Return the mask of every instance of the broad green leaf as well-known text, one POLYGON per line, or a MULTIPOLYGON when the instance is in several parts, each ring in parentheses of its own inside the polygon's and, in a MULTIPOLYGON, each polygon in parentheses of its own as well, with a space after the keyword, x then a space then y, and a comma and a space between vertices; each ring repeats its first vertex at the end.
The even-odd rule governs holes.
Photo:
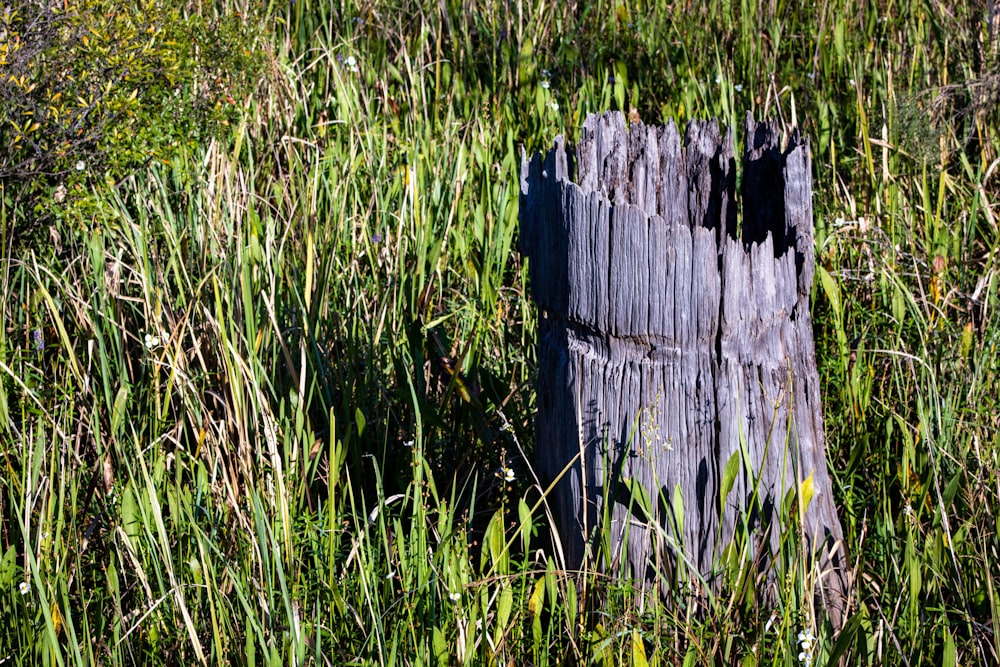
POLYGON ((677 526, 678 536, 681 537, 684 535, 684 513, 683 490, 679 481, 675 486, 673 497, 673 510, 677 526))
POLYGON ((960 468, 949 481, 942 494, 942 501, 946 509, 949 508, 956 494, 963 476, 963 472, 960 468))
POLYGON ((483 551, 483 556, 481 560, 481 568, 485 571, 489 570, 499 574, 508 574, 508 554, 504 542, 503 519, 502 512, 498 510, 493 516, 487 526, 484 536, 484 542, 486 547, 483 551))
POLYGON ((944 626, 945 640, 942 658, 942 667, 957 667, 957 650, 954 638, 947 625, 944 626))
POLYGON ((835 321, 840 321, 842 312, 840 290, 836 281, 826 269, 821 264, 817 263, 816 270, 819 276, 821 285, 830 303, 834 313, 835 321))
POLYGON ((841 657, 855 641, 859 630, 861 618, 859 613, 848 619, 838 636, 831 650, 828 663, 832 665, 837 664, 841 657))
POLYGON ((537 617, 542 611, 544 605, 545 595, 545 576, 539 577, 534 585, 532 593, 528 601, 528 609, 530 613, 537 617))
POLYGON ((960 348, 960 354, 962 358, 967 357, 972 349, 974 341, 974 327, 972 321, 966 323, 961 337, 960 348))
POLYGON ((546 572, 544 576, 546 587, 546 592, 551 605, 555 605, 558 599, 558 594, 556 572, 556 567, 553 558, 549 557, 547 561, 546 572))
POLYGON ((519 80, 522 84, 527 82, 534 76, 535 70, 535 56, 533 50, 533 42, 530 37, 526 37, 522 42, 518 57, 518 76, 519 80))
POLYGON ((525 551, 527 551, 532 533, 533 529, 533 519, 531 511, 524 499, 520 498, 518 504, 518 510, 521 527, 521 533, 522 541, 525 551))
POLYGON ((112 434, 116 439, 120 437, 121 433, 121 428, 124 421, 125 410, 129 393, 126 386, 122 386, 117 393, 113 405, 111 424, 111 430, 112 434))
POLYGON ((814 481, 814 470, 811 470, 810 475, 799 484, 799 495, 801 503, 801 510, 803 514, 805 513, 809 506, 809 505, 815 494, 814 481))
POLYGON ((513 605, 513 589, 508 585, 504 585, 503 589, 499 597, 497 612, 497 629, 498 633, 502 633, 509 621, 513 605))
POLYGON ((545 592, 545 577, 541 576, 536 582, 528 602, 528 608, 532 616, 531 622, 532 626, 532 639, 536 650, 541 644, 542 638, 541 615, 544 606, 545 592))
POLYGON ((432 647, 435 658, 439 665, 448 665, 448 645, 444 634, 440 628, 435 626, 432 632, 432 647))
POLYGON ((631 655, 633 667, 648 667, 648 662, 646 657, 644 644, 641 636, 637 630, 633 628, 631 635, 631 655))
POLYGON ((17 553, 15 548, 12 544, 7 550, 2 558, 0 558, 0 589, 7 589, 12 587, 12 583, 14 579, 16 569, 15 564, 17 553))
POLYGON ((140 534, 142 526, 141 516, 136 497, 134 492, 132 482, 127 482, 122 492, 120 509, 121 515, 121 526, 129 539, 133 540, 137 539, 140 534))
POLYGON ((366 419, 363 413, 360 408, 356 408, 355 413, 355 419, 357 428, 357 432, 360 438, 365 428, 366 424, 366 419))
POLYGON ((614 75, 615 79, 614 86, 614 94, 616 103, 619 110, 625 111, 626 94, 627 86, 627 66, 625 62, 619 61, 614 64, 614 75))
POLYGON ((730 456, 724 468, 720 492, 720 508, 724 509, 728 496, 732 490, 737 475, 740 469, 740 464, 741 460, 740 451, 736 450, 730 456))
POLYGON ((792 512, 793 504, 795 502, 797 489, 793 486, 788 488, 782 501, 782 506, 781 519, 783 521, 790 517, 792 512))
POLYGON ((648 494, 643 486, 639 483, 629 478, 621 478, 629 493, 631 507, 638 507, 643 514, 644 519, 648 521, 652 520, 652 504, 648 494))

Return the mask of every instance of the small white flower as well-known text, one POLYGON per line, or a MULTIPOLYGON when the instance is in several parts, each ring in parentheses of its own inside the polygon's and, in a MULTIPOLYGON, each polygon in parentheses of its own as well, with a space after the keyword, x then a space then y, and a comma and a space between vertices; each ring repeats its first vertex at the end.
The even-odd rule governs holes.
POLYGON ((720 75, 716 75, 715 79, 715 83, 720 84, 722 81, 722 76, 720 75))
POLYGON ((76 163, 75 167, 77 171, 84 171, 86 167, 85 161, 81 160, 76 163))
POLYGON ((554 100, 552 101, 551 101, 549 105, 551 109, 555 112, 559 112, 559 103, 554 100))
POLYGON ((734 87, 734 91, 738 93, 743 91, 743 85, 741 84, 735 84, 734 87))
POLYGON ((67 190, 63 184, 59 184, 56 188, 53 194, 53 198, 56 203, 61 203, 65 198, 67 190))
POLYGON ((807 79, 808 77, 811 81, 812 80, 815 78, 815 74, 813 72, 809 72, 808 74, 807 72, 807 79))
POLYGON ((454 602, 457 602, 461 600, 461 593, 457 592, 453 592, 449 594, 449 599, 454 602))
POLYGON ((348 70, 352 72, 358 72, 358 66, 356 58, 352 55, 346 58, 344 62, 348 70))
POLYGON ((856 86, 856 82, 855 79, 851 78, 849 81, 850 86, 852 86, 852 87, 856 86))
POLYGON ((30 586, 27 582, 22 581, 19 584, 18 588, 21 595, 23 596, 28 594, 30 590, 30 586))
POLYGON ((159 336, 154 334, 146 333, 144 339, 144 343, 147 349, 151 350, 156 348, 160 346, 161 340, 159 336))
POLYGON ((495 474, 500 478, 507 482, 512 482, 515 478, 515 474, 512 468, 504 466, 495 474))
POLYGON ((806 630, 799 632, 797 637, 800 650, 798 658, 800 662, 809 667, 812 661, 812 657, 811 653, 813 648, 814 642, 816 638, 811 629, 807 628, 806 630))
POLYGON ((392 579, 396 576, 396 572, 397 571, 393 570, 386 574, 386 579, 392 579))
POLYGON ((546 90, 550 88, 550 83, 547 79, 543 79, 540 84, 542 88, 546 90))
POLYGON ((414 445, 414 441, 415 440, 411 439, 409 440, 404 442, 403 445, 405 447, 410 448, 414 445))

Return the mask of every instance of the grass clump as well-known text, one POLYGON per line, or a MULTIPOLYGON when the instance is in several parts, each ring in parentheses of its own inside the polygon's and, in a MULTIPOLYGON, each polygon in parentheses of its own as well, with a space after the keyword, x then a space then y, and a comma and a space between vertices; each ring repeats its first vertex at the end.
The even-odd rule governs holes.
MULTIPOLYGON (((150 3, 106 58, 140 58, 85 117, 101 135, 75 145, 107 169, 76 179, 77 152, 59 153, 74 121, 43 123, 36 107, 5 107, 5 136, 22 129, 31 110, 43 151, 7 140, 0 218, 0 617, 0 659, 16 663, 451 664, 828 664, 991 664, 999 658, 998 550, 997 321, 997 18, 972 5, 831 2, 812 12, 755 1, 678 5, 668 12, 653 3, 596 3, 585 7, 403 2, 358 5, 299 1, 256 9, 232 3, 150 3), (810 571, 791 528, 772 585, 759 579, 734 542, 719 593, 707 603, 677 586, 673 605, 661 605, 617 576, 565 569, 531 464, 534 319, 516 239, 519 146, 541 148, 559 132, 575 139, 585 114, 613 107, 651 122, 718 116, 730 126, 747 110, 802 126, 813 143, 818 266, 814 310, 830 461, 855 581, 846 630, 834 638, 805 595, 810 571), (149 25, 162 27, 149 50, 138 37, 149 25), (759 605, 758 591, 770 585, 776 606, 759 605), (211 50, 219 32, 233 48, 211 50), (169 102, 179 80, 184 104, 169 102)), ((23 104, 48 102, 58 86, 82 86, 97 60, 74 59, 68 75, 38 55, 23 70, 38 82, 23 104)), ((3 90, 28 33, 19 18, 35 4, 18 4, 2 19, 8 35, 3 90)), ((102 15, 98 11, 41 46, 64 54, 102 15)))

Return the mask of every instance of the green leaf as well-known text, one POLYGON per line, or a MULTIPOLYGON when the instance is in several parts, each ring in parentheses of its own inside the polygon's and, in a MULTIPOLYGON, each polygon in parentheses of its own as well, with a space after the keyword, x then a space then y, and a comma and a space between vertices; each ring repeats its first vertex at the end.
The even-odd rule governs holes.
POLYGON ((544 607, 545 595, 545 577, 543 576, 538 578, 535 584, 531 595, 528 601, 528 609, 532 616, 531 622, 532 626, 532 637, 534 645, 536 649, 540 646, 542 638, 541 614, 544 607))
POLYGON ((565 599, 564 608, 566 612, 566 616, 568 623, 568 627, 576 628, 577 604, 577 591, 574 579, 570 577, 565 579, 565 599))
POLYGON ((922 586, 922 576, 920 560, 916 554, 912 530, 908 535, 904 553, 905 562, 909 577, 909 610, 911 615, 916 618, 920 605, 920 593, 922 586))
POLYGON ((508 585, 504 585, 499 598, 497 612, 497 629, 498 633, 502 633, 509 621, 513 605, 513 589, 508 585))
POLYGON ((121 525, 125 533, 129 539, 134 540, 138 538, 142 527, 142 523, 141 514, 131 480, 125 486, 121 495, 121 504, 120 508, 121 516, 121 525))
POLYGON ((652 521, 652 504, 647 492, 641 484, 629 478, 622 477, 622 482, 628 490, 630 501, 630 507, 637 507, 643 514, 644 521, 652 521))
POLYGON ((627 86, 627 65, 620 61, 615 63, 614 68, 614 75, 615 79, 614 86, 614 96, 617 104, 617 108, 622 111, 627 111, 625 107, 625 101, 627 86))
POLYGON ((949 508, 956 494, 963 476, 963 472, 960 468, 949 481, 942 494, 942 499, 945 509, 949 508))
POLYGON ((810 475, 799 484, 799 494, 801 505, 801 510, 804 515, 807 510, 809 505, 815 494, 814 479, 814 470, 811 470, 810 475))
POLYGON ((736 477, 740 469, 741 458, 739 450, 735 450, 730 456, 724 468, 720 491, 720 507, 724 510, 726 502, 735 482, 736 477))
POLYGON ((534 76, 535 70, 535 58, 533 50, 533 43, 530 37, 526 37, 522 42, 518 58, 518 75, 519 81, 523 84, 529 81, 534 76))
POLYGON ((834 313, 835 320, 839 322, 841 318, 842 311, 840 291, 837 282, 825 268, 821 264, 817 263, 815 268, 820 279, 820 283, 834 313))
POLYGON ((631 655, 633 667, 648 667, 648 662, 646 657, 644 644, 641 636, 637 630, 633 628, 631 635, 631 655))
POLYGON ((117 439, 119 439, 124 418, 129 392, 126 386, 122 386, 117 393, 113 404, 111 424, 111 434, 117 439))
POLYGON ((15 565, 17 554, 16 550, 14 546, 10 546, 4 554, 3 558, 0 558, 0 589, 6 589, 11 588, 15 575, 16 569, 15 565))
POLYGON ((967 357, 972 349, 974 341, 974 327, 971 321, 964 326, 960 341, 960 357, 967 357))
POLYGON ((838 636, 836 641, 833 646, 827 664, 836 665, 841 658, 855 640, 857 635, 861 620, 860 614, 857 614, 848 619, 838 636))
POLYGON ((432 632, 432 647, 434 656, 439 665, 448 665, 448 645, 444 634, 440 628, 435 626, 432 632))
POLYGON ((363 413, 360 408, 356 408, 355 413, 355 420, 357 428, 357 432, 359 437, 361 436, 366 426, 366 419, 363 413))
POLYGON ((682 538, 684 533, 684 513, 683 490, 679 481, 675 486, 673 497, 673 509, 679 538, 682 538))
POLYGON ((490 571, 499 574, 508 574, 509 554, 504 541, 503 518, 502 512, 498 510, 491 519, 484 534, 484 542, 486 547, 483 551, 481 567, 486 572, 488 564, 490 571))
POLYGON ((957 651, 954 638, 947 625, 944 625, 945 640, 942 658, 942 667, 957 667, 957 651))
POLYGON ((541 613, 544 605, 545 593, 545 577, 541 576, 536 581, 531 595, 527 604, 529 612, 536 617, 541 613))
POLYGON ((788 488, 782 501, 782 505, 780 518, 783 521, 791 516, 792 509, 796 496, 796 488, 793 486, 788 488))
POLYGON ((524 548, 527 552, 530 540, 533 530, 533 519, 531 511, 524 498, 520 498, 518 504, 518 510, 520 522, 522 543, 524 548))

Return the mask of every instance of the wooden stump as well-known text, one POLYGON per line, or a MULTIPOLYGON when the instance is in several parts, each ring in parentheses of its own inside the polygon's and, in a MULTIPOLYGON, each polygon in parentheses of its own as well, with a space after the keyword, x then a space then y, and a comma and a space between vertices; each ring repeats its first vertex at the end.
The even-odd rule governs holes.
POLYGON ((742 221, 738 226, 732 130, 722 135, 716 122, 689 124, 683 140, 673 123, 663 127, 627 126, 620 112, 588 117, 575 156, 567 154, 561 136, 545 158, 522 159, 520 218, 522 248, 529 258, 532 297, 539 308, 536 463, 550 481, 563 474, 551 499, 571 567, 582 562, 598 525, 612 538, 610 558, 625 563, 632 576, 650 582, 668 580, 681 570, 716 587, 713 566, 740 526, 748 526, 751 549, 766 568, 779 547, 779 511, 785 498, 806 499, 810 478, 814 494, 800 521, 806 551, 816 555, 817 589, 836 626, 841 624, 846 586, 842 537, 827 470, 809 302, 814 267, 809 143, 796 132, 782 151, 777 124, 747 120, 742 193, 742 221), (722 497, 728 463, 733 489, 722 497))

